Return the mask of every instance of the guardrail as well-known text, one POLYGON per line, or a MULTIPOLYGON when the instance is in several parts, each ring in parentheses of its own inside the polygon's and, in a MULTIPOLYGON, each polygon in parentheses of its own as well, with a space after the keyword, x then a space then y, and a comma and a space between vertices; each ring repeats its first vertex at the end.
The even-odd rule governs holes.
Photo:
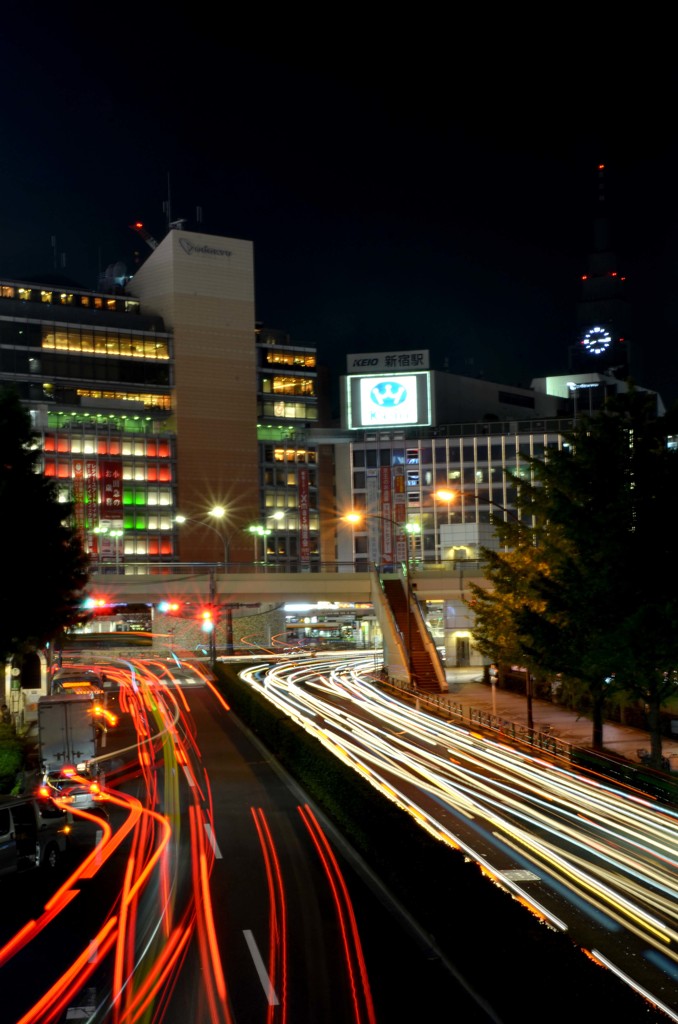
MULTIPOLYGON (((374 571, 387 575, 402 575, 402 569, 391 564, 382 565, 361 560, 351 561, 307 561, 292 558, 275 562, 183 562, 163 560, 134 560, 122 558, 117 561, 91 559, 90 572, 96 575, 122 575, 126 576, 145 575, 197 575, 213 572, 235 574, 258 574, 355 573, 365 574, 374 571)), ((410 574, 414 580, 419 574, 438 573, 460 575, 480 575, 484 565, 479 559, 451 559, 434 561, 418 561, 410 567, 410 574)))
POLYGON ((423 706, 435 713, 470 727, 475 725, 496 733, 498 739, 505 739, 525 744, 537 749, 572 761, 574 747, 550 731, 540 731, 487 712, 471 707, 466 707, 444 695, 425 693, 409 686, 390 681, 381 684, 416 702, 418 706, 423 706))

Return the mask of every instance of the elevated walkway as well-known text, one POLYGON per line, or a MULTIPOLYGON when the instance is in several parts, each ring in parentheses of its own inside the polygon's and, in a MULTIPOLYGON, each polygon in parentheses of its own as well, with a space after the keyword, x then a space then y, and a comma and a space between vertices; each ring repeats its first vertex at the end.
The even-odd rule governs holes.
POLYGON ((157 605, 164 601, 197 602, 215 601, 223 606, 235 608, 257 603, 275 608, 284 603, 315 603, 323 601, 372 605, 382 633, 385 664, 390 677, 428 692, 446 692, 447 681, 437 648, 429 632, 419 601, 438 600, 463 602, 470 580, 482 582, 481 562, 455 560, 412 569, 409 579, 399 573, 379 573, 374 565, 369 571, 356 571, 352 563, 323 563, 308 567, 296 566, 296 571, 283 571, 277 566, 248 565, 193 564, 149 565, 145 563, 126 563, 116 572, 93 573, 88 590, 91 596, 110 604, 135 603, 157 605))
MULTIPOLYGON (((236 563, 225 568, 222 564, 172 563, 152 566, 146 563, 126 563, 114 571, 97 571, 92 574, 88 592, 120 602, 156 603, 173 598, 208 597, 211 584, 220 600, 258 601, 262 603, 336 601, 371 602, 374 571, 356 571, 352 563, 321 563, 313 566, 313 571, 303 571, 299 565, 294 572, 276 567, 236 563)), ((484 578, 480 561, 475 560, 454 560, 412 568, 411 579, 421 600, 461 599, 469 593, 469 582, 483 583, 484 578)))

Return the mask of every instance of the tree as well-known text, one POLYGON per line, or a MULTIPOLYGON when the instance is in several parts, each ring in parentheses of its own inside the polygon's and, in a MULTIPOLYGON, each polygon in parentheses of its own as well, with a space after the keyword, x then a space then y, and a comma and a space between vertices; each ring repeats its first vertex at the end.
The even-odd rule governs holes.
MULTIPOLYGON (((480 645, 497 645, 504 634, 526 662, 582 682, 592 702, 594 748, 603 747, 603 705, 614 690, 626 690, 649 706, 653 764, 661 766, 660 706, 674 691, 673 682, 678 664, 678 603, 674 582, 678 559, 678 543, 673 526, 675 497, 678 492, 678 453, 667 441, 672 422, 655 414, 653 396, 631 390, 608 401, 600 414, 580 421, 559 450, 550 451, 544 459, 530 459, 534 480, 513 479, 520 492, 520 517, 498 530, 509 552, 483 552, 490 589, 474 588, 473 601, 480 645), (648 571, 655 561, 661 573, 648 571)), ((499 656, 501 647, 494 646, 492 652, 499 656)))
POLYGON ((82 594, 89 577, 88 558, 76 531, 69 523, 72 512, 72 505, 59 502, 55 485, 36 469, 40 455, 31 426, 30 418, 13 388, 0 389, 0 528, 5 548, 15 551, 15 558, 6 562, 0 606, 0 656, 3 660, 43 646, 82 619, 82 594))

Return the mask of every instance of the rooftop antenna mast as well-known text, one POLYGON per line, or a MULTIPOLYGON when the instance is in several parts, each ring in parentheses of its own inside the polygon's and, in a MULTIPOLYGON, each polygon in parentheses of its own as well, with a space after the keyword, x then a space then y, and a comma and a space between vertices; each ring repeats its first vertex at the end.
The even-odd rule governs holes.
POLYGON ((163 206, 167 219, 167 227, 168 231, 176 228, 181 229, 185 221, 185 217, 177 220, 172 220, 171 213, 170 182, 170 176, 168 172, 167 179, 167 195, 168 197, 163 206))
POLYGON ((171 210, 171 201, 170 178, 169 171, 167 174, 167 198, 163 204, 163 210, 166 216, 167 226, 167 230, 169 231, 172 225, 171 210))

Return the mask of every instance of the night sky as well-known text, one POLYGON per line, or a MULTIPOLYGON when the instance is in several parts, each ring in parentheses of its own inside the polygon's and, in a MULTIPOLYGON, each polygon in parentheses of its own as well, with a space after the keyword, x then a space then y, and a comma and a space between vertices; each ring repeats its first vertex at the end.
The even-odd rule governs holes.
POLYGON ((606 163, 606 206, 635 318, 630 343, 632 374, 639 384, 659 390, 667 405, 678 399, 677 189, 678 151, 671 112, 678 98, 678 73, 636 60, 602 82, 568 51, 518 42, 505 47, 500 25, 493 43, 442 25, 412 23, 385 30, 344 23, 290 25, 280 18, 280 35, 246 32, 212 18, 213 9, 196 3, 184 22, 160 7, 153 23, 144 4, 124 21, 110 9, 65 5, 83 16, 45 21, 9 4, 0 38, 0 84, 2 88, 0 276, 42 280, 57 273, 93 290, 106 267, 120 260, 130 270, 151 251, 128 226, 138 219, 160 241, 170 219, 185 218, 187 228, 254 241, 257 319, 318 350, 320 363, 341 374, 347 353, 429 348, 434 368, 528 387, 533 377, 566 372, 576 324, 576 306, 592 243, 599 161, 606 163))

